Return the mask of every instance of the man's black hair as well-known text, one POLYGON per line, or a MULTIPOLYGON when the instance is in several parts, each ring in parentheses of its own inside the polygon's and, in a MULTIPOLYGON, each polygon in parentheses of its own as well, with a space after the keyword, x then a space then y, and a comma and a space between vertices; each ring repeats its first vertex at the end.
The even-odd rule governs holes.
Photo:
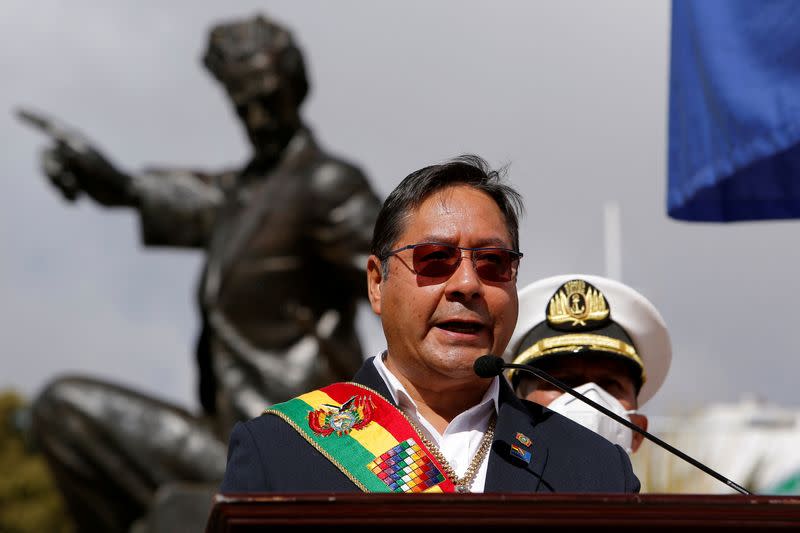
MULTIPOLYGON (((509 185, 503 183, 505 168, 498 170, 492 170, 484 159, 476 155, 467 154, 455 158, 445 163, 426 167, 411 173, 392 191, 383 204, 375 225, 370 252, 383 261, 396 243, 404 229, 407 218, 412 209, 416 208, 431 194, 450 186, 465 185, 485 193, 493 199, 504 216, 514 251, 519 251, 519 217, 524 210, 521 195, 509 185)), ((387 273, 384 261, 383 274, 387 273)))

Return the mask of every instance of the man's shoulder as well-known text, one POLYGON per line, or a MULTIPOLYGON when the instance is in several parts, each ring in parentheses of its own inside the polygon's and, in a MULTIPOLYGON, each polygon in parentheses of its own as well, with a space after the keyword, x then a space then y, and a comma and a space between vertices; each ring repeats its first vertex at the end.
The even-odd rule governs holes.
POLYGON ((358 165, 338 155, 332 154, 314 145, 314 148, 306 152, 303 164, 303 172, 310 180, 311 187, 322 192, 335 192, 344 187, 369 187, 366 175, 358 165))
MULTIPOLYGON (((290 421, 293 417, 283 408, 298 400, 303 400, 300 396, 289 401, 266 408, 261 415, 244 422, 240 422, 236 425, 242 427, 241 431, 247 431, 255 437, 268 437, 272 439, 289 434, 294 435, 299 435, 297 428, 292 425, 298 423, 290 421)), ((374 357, 369 357, 363 362, 361 367, 353 377, 351 382, 332 383, 325 388, 307 392, 306 394, 320 392, 330 387, 355 384, 365 386, 391 403, 389 394, 373 363, 374 357)))
POLYGON ((359 167, 347 161, 326 155, 318 159, 310 166, 308 174, 310 188, 322 196, 333 195, 349 195, 358 191, 371 190, 367 177, 359 167))
POLYGON ((233 433, 246 434, 248 439, 252 439, 256 443, 259 448, 268 447, 275 445, 281 446, 285 445, 287 440, 295 440, 299 435, 286 420, 279 416, 273 411, 266 411, 258 416, 249 420, 237 423, 233 433))
POLYGON ((266 491, 291 492, 353 491, 357 489, 331 462, 286 421, 275 414, 266 413, 247 421, 237 423, 231 434, 228 462, 224 481, 221 487, 221 492, 262 492, 266 491))
POLYGON ((346 199, 356 195, 375 203, 379 203, 366 175, 358 165, 338 155, 331 154, 319 146, 310 130, 304 128, 296 134, 281 164, 272 173, 291 175, 291 179, 296 183, 304 194, 310 193, 313 197, 310 201, 309 206, 324 206, 331 203, 335 205, 346 199))

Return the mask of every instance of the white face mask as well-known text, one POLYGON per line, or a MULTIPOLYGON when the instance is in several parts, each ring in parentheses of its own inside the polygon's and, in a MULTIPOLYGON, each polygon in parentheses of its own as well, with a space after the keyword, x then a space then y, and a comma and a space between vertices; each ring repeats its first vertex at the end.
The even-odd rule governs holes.
MULTIPOLYGON (((568 393, 564 393, 549 404, 548 408, 561 414, 597 433, 614 443, 623 447, 630 454, 632 450, 632 431, 616 421, 586 404, 568 393)), ((573 389, 613 412, 630 421, 629 414, 634 414, 636 410, 626 410, 618 400, 595 383, 589 382, 573 389)))

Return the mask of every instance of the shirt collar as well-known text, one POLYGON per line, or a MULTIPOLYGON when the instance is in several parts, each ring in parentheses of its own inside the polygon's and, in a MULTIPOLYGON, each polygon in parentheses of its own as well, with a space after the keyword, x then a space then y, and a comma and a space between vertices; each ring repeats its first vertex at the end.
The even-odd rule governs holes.
MULTIPOLYGON (((407 408, 413 409, 416 414, 418 411, 416 404, 400 381, 388 368, 384 363, 384 359, 387 355, 387 351, 383 351, 373 359, 374 365, 378 373, 384 381, 395 404, 402 409, 407 408)), ((479 402, 468 410, 479 409, 490 403, 493 405, 495 412, 499 412, 499 377, 494 377, 487 390, 479 402)))

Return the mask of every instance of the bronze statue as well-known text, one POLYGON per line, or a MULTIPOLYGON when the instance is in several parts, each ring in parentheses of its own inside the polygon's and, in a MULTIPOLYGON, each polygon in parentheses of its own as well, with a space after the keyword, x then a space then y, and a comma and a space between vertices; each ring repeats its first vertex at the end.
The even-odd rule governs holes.
POLYGON ((175 481, 219 481, 225 469, 225 441, 234 422, 257 416, 265 407, 336 380, 349 379, 364 359, 353 323, 359 297, 366 297, 365 267, 373 225, 381 204, 359 169, 320 150, 298 113, 308 88, 302 55, 289 32, 269 19, 262 17, 218 25, 211 32, 204 64, 226 90, 247 131, 255 155, 240 171, 215 174, 173 169, 135 174, 124 173, 82 136, 34 113, 22 112, 20 116, 51 135, 56 143, 43 155, 43 169, 68 200, 85 194, 102 205, 134 207, 140 215, 143 241, 150 246, 204 247, 208 256, 197 293, 203 328, 197 344, 200 398, 205 415, 201 417, 123 387, 83 377, 60 377, 48 386, 35 403, 34 422, 37 435, 82 531, 123 531, 147 509, 158 486, 175 481))

